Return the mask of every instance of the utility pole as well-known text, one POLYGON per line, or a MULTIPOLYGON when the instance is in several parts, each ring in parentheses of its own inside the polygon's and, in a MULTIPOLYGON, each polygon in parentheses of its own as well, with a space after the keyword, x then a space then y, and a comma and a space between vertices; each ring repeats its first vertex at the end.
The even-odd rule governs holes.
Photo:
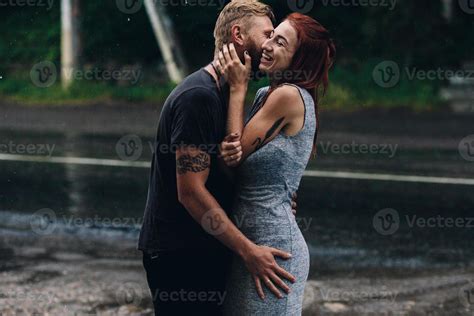
POLYGON ((79 19, 80 11, 79 0, 61 0, 61 80, 63 88, 67 89, 73 81, 73 73, 79 66, 80 45, 79 30, 79 19))
POLYGON ((452 18, 453 3, 451 2, 454 0, 441 0, 443 8, 443 15, 448 22, 451 22, 452 18))
POLYGON ((149 18, 165 64, 168 73, 170 78, 173 82, 178 83, 182 81, 187 71, 184 57, 180 48, 176 40, 171 20, 167 17, 165 9, 163 5, 160 5, 161 1, 153 0, 144 0, 145 8, 149 18))

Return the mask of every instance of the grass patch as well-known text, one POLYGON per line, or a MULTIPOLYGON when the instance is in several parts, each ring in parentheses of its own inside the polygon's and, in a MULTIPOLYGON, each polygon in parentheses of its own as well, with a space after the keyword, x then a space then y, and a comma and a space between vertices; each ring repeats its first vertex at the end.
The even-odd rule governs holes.
POLYGON ((386 108, 405 107, 410 108, 416 111, 425 110, 431 110, 439 107, 443 104, 439 96, 440 83, 430 81, 410 80, 405 72, 401 71, 400 80, 393 88, 384 88, 376 84, 373 78, 372 73, 377 62, 364 64, 362 67, 335 67, 330 76, 330 86, 325 97, 322 100, 321 108, 341 110, 354 110, 368 108, 386 108))
MULTIPOLYGON (((350 111, 368 108, 386 108, 405 107, 417 111, 434 109, 442 105, 438 92, 440 83, 426 81, 410 80, 403 71, 399 82, 394 88, 383 88, 377 85, 373 79, 372 74, 376 62, 371 62, 358 67, 335 67, 330 73, 330 86, 325 97, 321 101, 321 109, 350 111)), ((34 85, 29 77, 29 73, 16 73, 0 80, 0 96, 5 99, 27 104, 48 104, 53 105, 76 104, 109 101, 148 102, 163 103, 175 85, 167 82, 156 83, 143 81, 135 85, 120 86, 110 81, 104 82, 83 80, 75 82, 66 92, 58 82, 47 88, 40 88, 34 85)), ((256 92, 260 88, 269 84, 268 79, 264 79, 257 82, 250 83, 247 101, 251 103, 256 92)))

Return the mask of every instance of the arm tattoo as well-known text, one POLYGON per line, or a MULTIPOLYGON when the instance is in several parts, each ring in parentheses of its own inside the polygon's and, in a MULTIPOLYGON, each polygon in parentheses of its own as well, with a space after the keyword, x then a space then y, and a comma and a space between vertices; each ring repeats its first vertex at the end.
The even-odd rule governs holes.
POLYGON ((276 121, 275 122, 266 133, 264 139, 262 140, 259 136, 252 144, 252 145, 256 145, 255 151, 259 149, 264 146, 265 142, 267 141, 282 123, 283 122, 285 117, 282 117, 276 121))
POLYGON ((181 155, 176 161, 176 169, 179 174, 184 174, 188 171, 196 173, 203 171, 208 168, 209 168, 210 164, 210 156, 205 153, 200 153, 194 156, 187 154, 181 155))

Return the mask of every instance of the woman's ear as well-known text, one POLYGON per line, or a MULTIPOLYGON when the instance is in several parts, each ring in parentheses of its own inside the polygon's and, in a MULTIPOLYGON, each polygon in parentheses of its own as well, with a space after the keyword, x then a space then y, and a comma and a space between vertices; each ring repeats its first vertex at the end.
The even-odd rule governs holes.
POLYGON ((244 39, 242 33, 242 29, 240 25, 236 24, 231 27, 232 41, 235 44, 239 44, 237 45, 243 46, 244 42, 244 39))

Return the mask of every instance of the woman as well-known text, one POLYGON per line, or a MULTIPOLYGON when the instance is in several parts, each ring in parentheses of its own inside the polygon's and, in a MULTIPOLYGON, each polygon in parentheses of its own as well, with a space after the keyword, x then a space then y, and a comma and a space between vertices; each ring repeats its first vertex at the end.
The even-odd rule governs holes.
POLYGON ((307 246, 291 210, 291 196, 297 189, 312 152, 316 146, 318 89, 325 91, 328 85, 328 73, 335 55, 335 48, 327 30, 312 18, 298 13, 292 13, 274 31, 271 37, 264 44, 260 70, 268 74, 272 86, 260 89, 244 125, 244 103, 250 71, 250 56, 245 52, 245 66, 240 61, 232 44, 221 52, 215 65, 228 81, 231 92, 230 96, 227 128, 229 135, 241 135, 240 142, 230 142, 230 136, 221 145, 221 155, 228 166, 237 167, 238 189, 233 211, 236 224, 247 237, 257 244, 274 247, 292 253, 292 259, 282 261, 277 259, 277 264, 297 278, 293 284, 274 284, 268 279, 261 283, 250 275, 241 259, 235 257, 228 282, 225 309, 227 315, 301 315, 304 289, 309 269, 309 255, 307 246), (285 288, 288 293, 275 296, 268 289, 285 288))

